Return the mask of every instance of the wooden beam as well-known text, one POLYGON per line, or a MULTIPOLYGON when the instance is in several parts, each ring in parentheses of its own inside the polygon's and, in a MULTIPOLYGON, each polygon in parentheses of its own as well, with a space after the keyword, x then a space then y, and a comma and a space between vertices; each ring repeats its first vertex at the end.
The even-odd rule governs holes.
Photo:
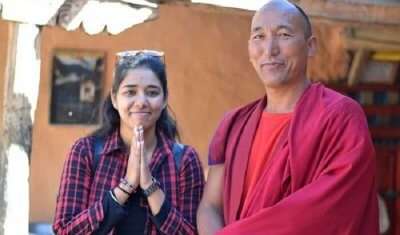
POLYGON ((312 17, 319 17, 345 21, 355 22, 370 23, 393 25, 400 26, 400 4, 387 5, 377 4, 363 4, 347 3, 343 0, 332 0, 328 1, 322 0, 302 0, 297 3, 306 11, 306 13, 312 17))
POLYGON ((377 41, 361 39, 349 38, 344 38, 344 45, 346 49, 354 50, 361 49, 366 49, 374 51, 400 51, 400 44, 390 43, 381 42, 377 41))
POLYGON ((398 62, 400 61, 400 51, 398 52, 376 52, 372 55, 372 59, 374 60, 398 62))
POLYGON ((369 58, 370 52, 370 51, 363 49, 358 49, 355 54, 353 59, 348 78, 348 86, 352 86, 358 83, 359 80, 364 67, 369 58))
POLYGON ((368 27, 355 27, 351 29, 352 33, 352 36, 355 38, 373 41, 377 41, 386 43, 395 44, 400 44, 400 27, 396 29, 391 29, 387 27, 382 27, 384 28, 379 29, 368 27))

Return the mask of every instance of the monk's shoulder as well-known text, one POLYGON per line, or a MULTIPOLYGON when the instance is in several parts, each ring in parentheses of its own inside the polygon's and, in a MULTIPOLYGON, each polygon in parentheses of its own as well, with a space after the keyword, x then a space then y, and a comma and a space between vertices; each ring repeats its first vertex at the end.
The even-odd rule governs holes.
POLYGON ((258 99, 244 105, 242 105, 230 110, 224 114, 223 118, 221 122, 229 122, 233 121, 238 118, 240 118, 249 114, 249 112, 253 112, 257 105, 259 105, 265 97, 258 99))
POLYGON ((356 101, 351 98, 329 88, 323 87, 323 94, 320 105, 322 106, 322 108, 327 116, 339 117, 343 117, 348 116, 346 117, 357 116, 365 116, 362 107, 356 101))

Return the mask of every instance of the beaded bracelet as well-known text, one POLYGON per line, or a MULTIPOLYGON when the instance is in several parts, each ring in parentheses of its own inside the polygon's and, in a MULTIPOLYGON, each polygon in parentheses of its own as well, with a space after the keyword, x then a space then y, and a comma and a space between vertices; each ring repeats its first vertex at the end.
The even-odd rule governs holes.
POLYGON ((135 193, 136 191, 136 187, 135 187, 131 184, 124 178, 121 178, 120 180, 120 184, 121 184, 126 187, 128 188, 131 193, 135 193))
POLYGON ((131 193, 127 191, 119 185, 116 187, 119 188, 121 191, 129 196, 131 195, 131 193))

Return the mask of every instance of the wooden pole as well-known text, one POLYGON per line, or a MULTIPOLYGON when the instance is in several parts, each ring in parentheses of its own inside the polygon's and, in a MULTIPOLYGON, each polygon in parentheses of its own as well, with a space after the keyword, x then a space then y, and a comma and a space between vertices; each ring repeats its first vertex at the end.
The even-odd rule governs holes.
POLYGON ((0 124, 0 234, 3 235, 5 232, 4 227, 5 223, 7 206, 7 202, 5 196, 7 185, 6 181, 8 160, 7 155, 7 150, 6 146, 10 143, 9 135, 7 133, 9 129, 6 125, 7 107, 7 103, 9 91, 13 83, 15 64, 16 40, 15 30, 16 24, 7 22, 5 32, 7 35, 6 39, 4 42, 6 46, 6 50, 2 52, 6 55, 0 55, 5 57, 5 64, 1 64, 5 66, 4 72, 2 75, 1 73, 4 90, 3 97, 0 97, 0 101, 2 101, 2 109, 0 124))
POLYGON ((3 97, 0 97, 3 101, 3 112, 1 116, 0 155, 1 159, 0 163, 1 177, 2 181, 0 187, 1 200, 0 209, 0 225, 1 229, 0 234, 27 234, 28 230, 29 214, 28 215, 29 195, 28 174, 27 170, 29 158, 31 153, 33 118, 33 111, 36 107, 38 92, 34 92, 39 86, 39 68, 37 48, 35 42, 38 36, 39 31, 35 25, 11 23, 10 32, 8 43, 7 60, 4 80, 4 92, 3 97), (19 175, 14 173, 20 171, 19 175), (8 212, 12 212, 12 214, 7 215, 8 212), (7 184, 12 181, 14 184, 7 184), (7 192, 7 197, 5 197, 5 192, 7 192))
POLYGON ((360 49, 358 49, 355 53, 355 55, 353 59, 349 74, 348 83, 349 86, 352 86, 358 83, 359 80, 362 72, 365 65, 368 60, 370 53, 368 50, 360 49))

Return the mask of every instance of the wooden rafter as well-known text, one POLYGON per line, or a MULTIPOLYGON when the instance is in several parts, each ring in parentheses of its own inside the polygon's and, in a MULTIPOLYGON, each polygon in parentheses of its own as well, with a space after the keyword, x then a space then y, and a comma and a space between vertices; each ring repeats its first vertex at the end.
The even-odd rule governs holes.
POLYGON ((310 16, 315 17, 330 18, 328 19, 339 20, 356 22, 365 23, 371 23, 391 25, 400 25, 400 4, 387 5, 377 4, 363 4, 349 3, 343 0, 302 0, 297 3, 303 7, 310 16))

